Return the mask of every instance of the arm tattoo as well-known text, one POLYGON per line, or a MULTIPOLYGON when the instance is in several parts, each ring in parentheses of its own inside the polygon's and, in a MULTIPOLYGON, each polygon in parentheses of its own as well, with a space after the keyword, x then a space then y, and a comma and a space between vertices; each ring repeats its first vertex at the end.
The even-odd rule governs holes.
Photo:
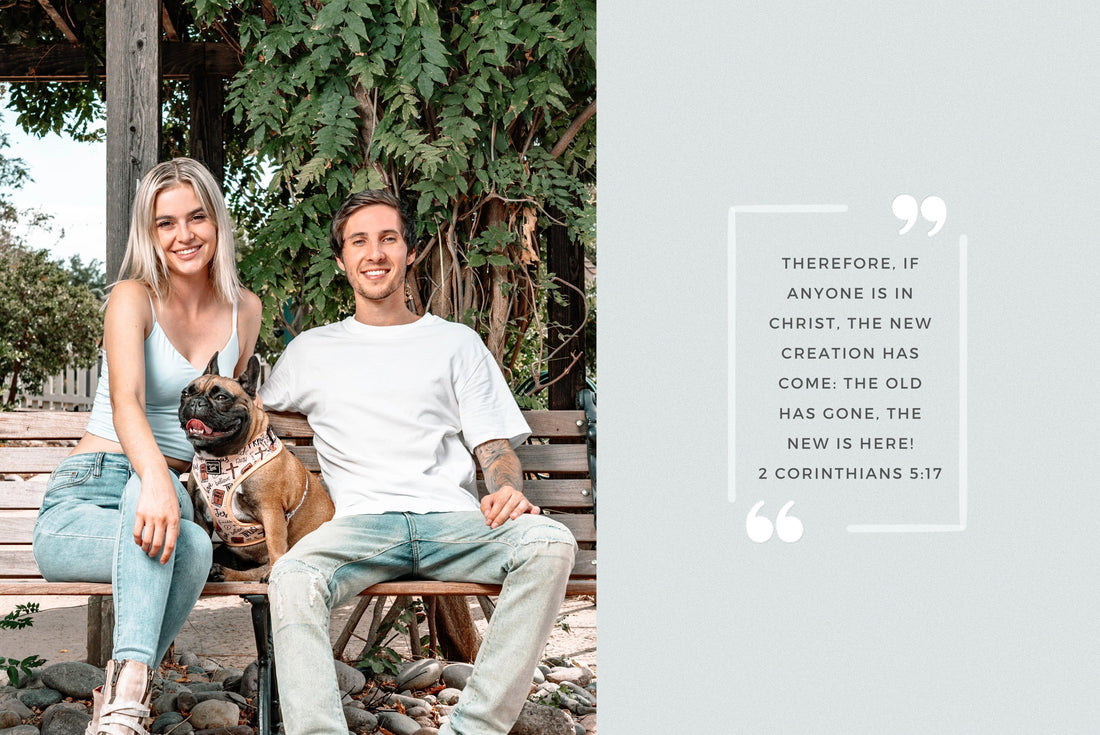
POLYGON ((489 493, 495 492, 505 485, 510 485, 522 493, 523 488, 522 469, 518 458, 508 441, 504 439, 496 439, 484 442, 475 448, 475 454, 482 468, 484 477, 489 493))

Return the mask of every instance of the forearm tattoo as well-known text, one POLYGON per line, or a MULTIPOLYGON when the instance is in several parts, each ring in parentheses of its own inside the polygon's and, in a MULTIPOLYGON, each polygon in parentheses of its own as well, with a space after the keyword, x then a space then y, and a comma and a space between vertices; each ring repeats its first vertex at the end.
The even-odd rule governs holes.
POLYGON ((509 485, 522 492, 523 488, 522 470, 518 457, 506 439, 498 439, 485 442, 475 448, 475 454, 481 466, 488 491, 492 493, 497 491, 505 485, 509 485))

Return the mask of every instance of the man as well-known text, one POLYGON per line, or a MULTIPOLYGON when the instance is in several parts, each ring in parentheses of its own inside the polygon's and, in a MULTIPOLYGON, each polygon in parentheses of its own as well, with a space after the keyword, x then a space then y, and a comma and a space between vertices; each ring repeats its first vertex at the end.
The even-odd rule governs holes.
POLYGON ((355 294, 355 317, 305 332, 291 342, 259 394, 267 408, 304 412, 313 428, 321 469, 336 507, 335 518, 304 538, 274 565, 270 580, 276 667, 287 735, 347 734, 331 658, 328 628, 330 610, 372 584, 410 574, 433 579, 504 584, 471 678, 442 733, 446 735, 504 735, 511 728, 528 693, 535 665, 560 607, 577 546, 567 528, 545 517, 523 496, 521 467, 513 449, 530 434, 496 363, 474 331, 431 315, 420 317, 406 308, 405 275, 416 254, 415 224, 396 198, 384 191, 370 190, 351 195, 336 214, 331 227, 331 247, 355 294), (472 450, 482 468, 489 493, 478 503, 472 450))

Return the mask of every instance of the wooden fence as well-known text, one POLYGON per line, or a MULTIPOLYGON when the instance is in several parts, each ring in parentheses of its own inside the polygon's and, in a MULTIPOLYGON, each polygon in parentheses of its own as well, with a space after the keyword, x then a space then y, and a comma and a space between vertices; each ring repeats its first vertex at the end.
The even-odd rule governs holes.
MULTIPOLYGON (((38 394, 23 392, 16 396, 15 409, 35 409, 77 411, 90 411, 98 385, 102 357, 99 362, 91 368, 77 368, 71 367, 45 381, 42 392, 38 394)), ((261 359, 261 384, 270 373, 271 367, 261 359)))
POLYGON ((35 394, 23 392, 16 396, 15 408, 75 411, 90 411, 99 381, 100 367, 98 363, 91 368, 67 368, 60 373, 46 380, 41 393, 35 394))

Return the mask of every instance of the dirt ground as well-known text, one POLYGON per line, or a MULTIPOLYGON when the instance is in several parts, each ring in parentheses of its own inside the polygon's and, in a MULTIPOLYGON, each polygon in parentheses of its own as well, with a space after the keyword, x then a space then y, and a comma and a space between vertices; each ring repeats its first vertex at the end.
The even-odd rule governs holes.
MULTIPOLYGON (((0 597, 0 617, 11 611, 20 603, 37 602, 40 608, 31 627, 20 630, 0 630, 0 656, 19 659, 36 654, 51 663, 86 659, 87 598, 56 596, 29 597, 24 598, 0 597)), ((237 597, 201 598, 177 639, 177 647, 220 663, 243 668, 256 657, 249 605, 237 597)), ((596 605, 591 597, 566 598, 544 653, 544 657, 552 656, 575 660, 597 671, 596 626, 596 605)), ((333 640, 339 635, 354 606, 354 601, 334 610, 330 629, 333 640)), ((471 601, 471 611, 480 629, 484 631, 486 622, 477 601, 471 601)), ((399 639, 392 642, 391 647, 404 655, 409 654, 407 642, 399 639)), ((363 643, 353 638, 344 656, 357 654, 363 643)), ((358 624, 357 631, 366 631, 369 615, 358 624)), ((7 678, 0 673, 0 681, 7 678)))

